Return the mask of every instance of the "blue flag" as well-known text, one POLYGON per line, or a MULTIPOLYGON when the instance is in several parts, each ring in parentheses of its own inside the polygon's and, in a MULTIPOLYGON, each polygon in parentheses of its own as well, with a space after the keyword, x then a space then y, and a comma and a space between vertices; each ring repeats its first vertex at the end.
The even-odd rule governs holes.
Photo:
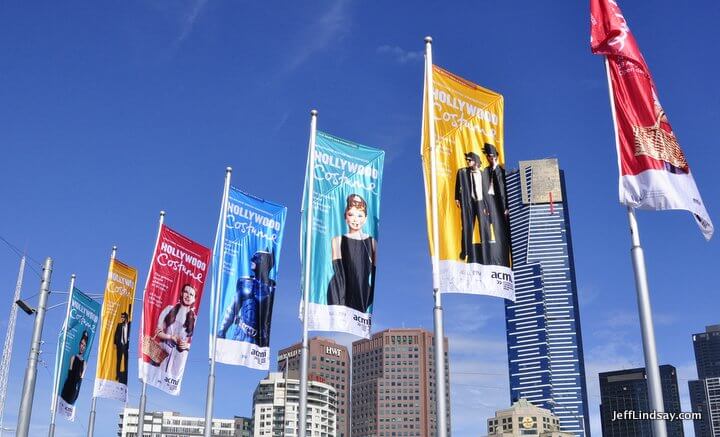
POLYGON ((313 221, 311 241, 311 267, 309 297, 309 305, 307 309, 308 325, 310 330, 338 331, 369 338, 374 298, 378 228, 380 213, 380 196, 384 158, 384 151, 343 140, 322 132, 317 132, 315 148, 315 159, 308 167, 306 176, 303 203, 302 244, 301 254, 305 256, 306 229, 309 183, 313 184, 313 221))
MULTIPOLYGON (((212 276, 212 291, 218 290, 217 278, 220 265, 220 245, 224 243, 224 250, 218 301, 218 319, 214 327, 211 316, 211 331, 217 335, 216 352, 215 357, 217 362, 244 366, 262 370, 269 370, 269 350, 271 319, 284 226, 287 211, 286 207, 256 198, 230 186, 227 200, 225 217, 219 224, 213 253, 212 276)), ((215 314, 214 301, 210 314, 215 314)))

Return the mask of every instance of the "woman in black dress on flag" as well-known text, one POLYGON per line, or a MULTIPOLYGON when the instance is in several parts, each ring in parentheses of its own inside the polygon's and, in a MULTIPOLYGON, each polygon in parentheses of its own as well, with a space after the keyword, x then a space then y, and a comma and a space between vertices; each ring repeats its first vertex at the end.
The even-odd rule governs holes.
POLYGON ((78 397, 82 380, 86 369, 86 363, 84 359, 84 354, 87 347, 89 336, 87 331, 84 331, 81 337, 78 347, 78 353, 70 358, 70 363, 68 371, 68 375, 63 385, 60 396, 67 404, 74 405, 74 404, 78 397))
POLYGON ((367 220, 367 204, 363 198, 355 193, 347 197, 344 217, 348 227, 348 232, 341 236, 337 236, 332 239, 332 259, 334 274, 328 285, 327 297, 328 305, 341 305, 349 307, 363 313, 367 313, 373 302, 375 279, 375 266, 376 240, 371 236, 361 231, 367 220))

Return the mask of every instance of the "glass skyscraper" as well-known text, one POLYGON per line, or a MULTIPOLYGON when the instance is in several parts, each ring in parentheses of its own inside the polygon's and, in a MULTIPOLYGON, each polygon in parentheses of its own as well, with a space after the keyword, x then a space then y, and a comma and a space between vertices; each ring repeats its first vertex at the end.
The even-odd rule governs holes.
POLYGON ((524 398, 537 406, 551 410, 560 420, 562 430, 582 437, 590 436, 584 361, 568 207, 565 191, 564 176, 555 159, 520 161, 519 170, 508 173, 506 180, 510 216, 512 252, 516 294, 516 302, 505 301, 511 402, 524 398))
MULTIPOLYGON (((651 420, 637 420, 630 418, 613 420, 614 414, 628 412, 651 412, 648 397, 647 377, 645 368, 631 369, 599 373, 601 400, 600 411, 603 437, 653 437, 653 433, 651 420)), ((670 365, 660 365, 659 369, 664 407, 664 411, 678 413, 682 411, 680 401, 676 369, 670 365)), ((674 421, 665 421, 667 437, 684 437, 682 420, 674 421)))
POLYGON ((697 333, 692 336, 698 376, 697 380, 688 381, 692 408, 693 411, 702 413, 703 419, 694 421, 695 436, 700 437, 713 437, 720 436, 720 325, 707 326, 705 333, 697 333))

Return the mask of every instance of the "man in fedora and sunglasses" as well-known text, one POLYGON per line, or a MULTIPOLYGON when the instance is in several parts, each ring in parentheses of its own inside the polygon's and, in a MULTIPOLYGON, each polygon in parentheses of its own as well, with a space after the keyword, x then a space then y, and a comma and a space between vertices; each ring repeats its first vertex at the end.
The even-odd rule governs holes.
POLYGON ((485 142, 483 152, 489 164, 482 171, 483 203, 485 217, 481 224, 481 231, 483 258, 486 264, 498 265, 510 267, 510 238, 509 215, 505 182, 505 170, 499 163, 498 152, 494 145, 485 142))
POLYGON ((481 216, 486 209, 483 198, 483 173, 481 169, 481 157, 472 151, 465 154, 466 167, 458 169, 456 176, 455 189, 455 202, 461 213, 461 251, 459 255, 460 260, 470 263, 483 263, 483 252, 482 243, 473 245, 473 238, 476 224, 482 230, 481 216))

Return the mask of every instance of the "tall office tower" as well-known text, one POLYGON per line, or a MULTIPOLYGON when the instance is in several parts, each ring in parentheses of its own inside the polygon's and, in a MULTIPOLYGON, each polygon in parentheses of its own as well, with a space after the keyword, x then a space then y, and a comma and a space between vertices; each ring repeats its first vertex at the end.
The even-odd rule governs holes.
MULTIPOLYGON (((347 348, 329 339, 317 337, 309 339, 309 362, 308 375, 310 379, 326 383, 332 386, 337 392, 338 401, 337 408, 337 437, 350 437, 349 409, 350 399, 350 362, 347 348)), ((283 372, 287 369, 287 378, 300 379, 300 359, 302 348, 302 342, 279 350, 277 362, 279 371, 283 372)))
MULTIPOLYGON (((638 420, 634 417, 625 417, 621 419, 615 418, 616 413, 625 414, 626 411, 630 413, 645 412, 651 412, 648 397, 647 382, 645 368, 623 370, 599 373, 601 400, 600 410, 603 437, 653 437, 651 420, 638 420)), ((660 365, 661 386, 665 411, 680 413, 681 409, 676 370, 672 365, 660 365)), ((667 437, 680 437, 684 436, 682 421, 666 421, 667 437)))
MULTIPOLYGON (((298 427, 299 398, 300 394, 299 389, 300 385, 298 379, 285 379, 281 372, 272 372, 266 378, 260 381, 253 395, 253 420, 255 437, 280 436, 296 436, 298 427)), ((310 380, 307 387, 307 403, 306 428, 308 436, 331 437, 337 437, 336 413, 337 409, 337 393, 332 386, 318 381, 310 380)))
MULTIPOLYGON (((436 418, 433 334, 422 329, 389 329, 375 334, 371 338, 354 342, 352 346, 353 359, 352 396, 352 437, 387 436, 401 436, 430 437, 436 435, 436 418)), ((450 436, 450 415, 449 370, 448 355, 445 351, 447 432, 450 436)), ((448 338, 444 338, 446 352, 448 338)))
POLYGON ((560 419, 561 429, 583 437, 590 435, 584 362, 570 224, 564 177, 555 158, 520 162, 519 170, 508 173, 506 183, 511 229, 511 238, 516 297, 516 302, 505 302, 511 402, 524 398, 539 407, 548 409, 560 419))
POLYGON ((693 411, 702 413, 702 420, 694 420, 694 428, 696 437, 720 437, 720 325, 706 326, 706 332, 692 335, 695 354, 698 379, 688 381, 692 408, 693 411))

